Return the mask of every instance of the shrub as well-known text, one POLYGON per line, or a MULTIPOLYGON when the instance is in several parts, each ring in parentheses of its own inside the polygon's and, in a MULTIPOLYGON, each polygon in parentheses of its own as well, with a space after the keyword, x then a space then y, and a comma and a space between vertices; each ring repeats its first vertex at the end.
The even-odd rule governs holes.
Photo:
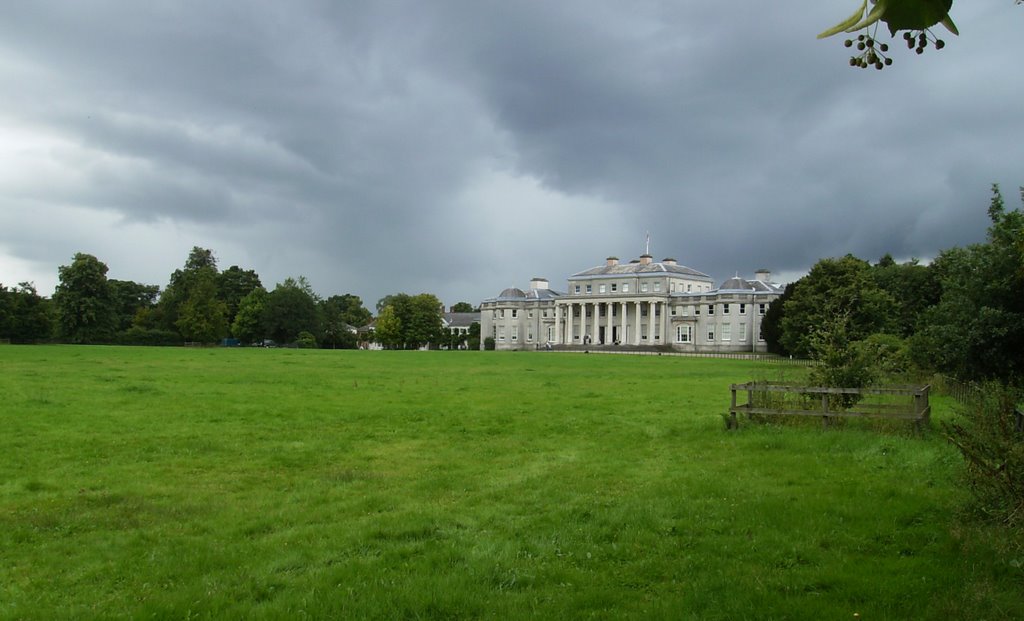
POLYGON ((912 365, 907 341, 895 335, 878 333, 852 344, 852 355, 860 360, 862 364, 874 368, 877 373, 887 377, 898 376, 904 376, 911 371, 912 365))
POLYGON ((484 341, 484 346, 485 350, 492 351, 490 350, 495 350, 496 346, 495 338, 491 337, 486 337, 484 341))
POLYGON ((298 348, 309 349, 317 348, 317 343, 313 334, 307 331, 301 331, 297 337, 296 344, 298 348))
POLYGON ((118 334, 117 339, 118 344, 127 345, 154 346, 179 346, 183 344, 183 339, 179 333, 167 330, 141 328, 136 326, 118 334))
POLYGON ((1016 428, 1014 407, 1021 402, 1022 392, 991 381, 984 385, 959 408, 958 417, 952 422, 943 425, 949 440, 959 448, 966 461, 966 476, 968 485, 976 501, 976 508, 986 517, 1015 526, 1024 525, 1024 437, 1016 428))

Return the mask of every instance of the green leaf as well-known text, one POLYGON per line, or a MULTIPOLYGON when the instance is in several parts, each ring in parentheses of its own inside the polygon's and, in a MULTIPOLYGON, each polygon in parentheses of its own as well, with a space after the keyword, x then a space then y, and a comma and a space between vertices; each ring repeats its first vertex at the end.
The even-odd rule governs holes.
POLYGON ((890 4, 887 0, 878 0, 874 7, 863 20, 848 29, 847 32, 853 32, 871 25, 883 18, 883 15, 887 14, 890 4))
POLYGON ((893 35, 900 30, 923 30, 941 22, 948 17, 948 12, 952 5, 952 0, 890 0, 887 4, 887 9, 883 18, 893 35))
POLYGON ((955 24, 951 18, 947 15, 940 23, 945 26, 947 30, 953 34, 958 36, 959 32, 955 24))
POLYGON ((855 24, 863 15, 867 4, 867 0, 863 0, 861 6, 851 15, 844 21, 817 35, 818 39, 826 38, 845 31, 855 24))

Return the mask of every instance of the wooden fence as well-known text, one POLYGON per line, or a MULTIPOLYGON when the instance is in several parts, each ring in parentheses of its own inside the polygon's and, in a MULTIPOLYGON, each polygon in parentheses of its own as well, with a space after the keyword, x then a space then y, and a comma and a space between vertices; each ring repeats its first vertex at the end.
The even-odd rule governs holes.
POLYGON ((821 417, 823 425, 827 427, 832 417, 866 417, 911 420, 918 429, 930 422, 929 385, 858 388, 841 388, 793 385, 770 382, 750 382, 731 385, 731 401, 728 424, 731 429, 738 426, 737 413, 746 413, 749 419, 751 415, 814 416, 821 417), (747 403, 738 403, 738 392, 747 394, 747 403), (852 403, 847 406, 842 405, 847 401, 852 403))

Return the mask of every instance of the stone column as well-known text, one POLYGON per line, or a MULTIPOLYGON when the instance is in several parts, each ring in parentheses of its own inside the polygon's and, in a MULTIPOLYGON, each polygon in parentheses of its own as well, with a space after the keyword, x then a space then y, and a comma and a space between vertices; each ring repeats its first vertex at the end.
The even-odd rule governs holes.
POLYGON ((587 336, 587 302, 580 302, 580 344, 583 345, 584 337, 587 336))
POLYGON ((555 304, 555 321, 554 344, 561 344, 561 314, 562 305, 557 302, 555 304))
POLYGON ((649 304, 649 314, 648 318, 649 322, 648 343, 649 345, 653 345, 654 341, 656 321, 656 310, 657 302, 651 301, 649 304))
POLYGON ((628 307, 626 302, 621 302, 620 310, 621 315, 620 320, 621 325, 619 337, 620 342, 627 343, 627 309, 628 307))
POLYGON ((640 301, 633 302, 635 311, 634 332, 634 345, 641 345, 641 327, 642 321, 641 308, 642 302, 640 301))
POLYGON ((600 302, 595 302, 593 305, 594 309, 591 342, 593 344, 599 344, 600 311, 600 302))

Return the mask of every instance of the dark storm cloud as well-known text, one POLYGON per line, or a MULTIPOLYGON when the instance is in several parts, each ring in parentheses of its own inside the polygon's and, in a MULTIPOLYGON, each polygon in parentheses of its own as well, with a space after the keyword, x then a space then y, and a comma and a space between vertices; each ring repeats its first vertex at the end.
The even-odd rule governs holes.
POLYGON ((849 13, 853 6, 786 0, 770 6, 691 2, 567 2, 202 3, 47 2, 14 4, 0 23, 0 76, 9 87, 0 108, 0 130, 16 160, 0 178, 0 204, 5 215, 0 254, 63 263, 84 244, 115 248, 118 221, 158 238, 195 235, 139 261, 151 263, 149 282, 163 283, 193 243, 214 247, 226 264, 250 262, 269 286, 289 275, 306 274, 320 293, 355 292, 371 303, 388 292, 432 290, 447 301, 473 301, 545 275, 557 289, 568 275, 615 253, 627 259, 642 252, 645 231, 652 232, 652 250, 721 278, 763 267, 798 273, 820 257, 850 252, 863 256, 931 257, 941 248, 977 240, 983 233, 989 183, 1020 184, 1021 84, 1012 66, 1023 50, 1019 35, 1024 9, 957 4, 953 10, 964 36, 920 58, 902 52, 884 73, 851 70, 840 41, 815 41, 813 34, 849 13), (30 216, 68 209, 106 214, 92 230, 85 216, 75 231, 53 236, 30 216))

